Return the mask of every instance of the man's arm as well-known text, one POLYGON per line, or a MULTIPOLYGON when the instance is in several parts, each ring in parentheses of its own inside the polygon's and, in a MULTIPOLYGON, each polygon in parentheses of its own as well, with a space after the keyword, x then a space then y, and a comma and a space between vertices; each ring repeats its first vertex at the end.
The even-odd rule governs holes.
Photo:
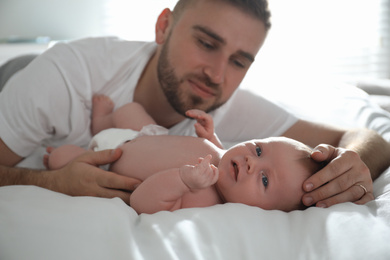
POLYGON ((300 120, 284 134, 286 136, 301 141, 315 148, 313 153, 312 158, 318 161, 324 161, 328 162, 326 167, 305 181, 303 188, 310 193, 304 194, 303 201, 305 205, 310 205, 315 204, 318 206, 328 207, 334 204, 348 201, 352 201, 361 204, 373 199, 372 190, 372 180, 378 177, 384 169, 388 167, 390 163, 390 144, 383 139, 380 135, 373 131, 367 129, 347 130, 339 129, 300 120), (367 190, 367 194, 359 185, 359 184, 364 186, 367 190), (326 145, 317 146, 321 143, 326 145))
POLYGON ((73 196, 91 196, 112 198, 113 197, 119 197, 129 205, 130 193, 139 182, 138 180, 118 175, 112 172, 104 171, 96 166, 102 165, 116 161, 121 155, 121 149, 93 152, 89 152, 79 157, 61 169, 52 171, 27 169, 14 167, 22 158, 11 151, 0 138, 0 186, 15 185, 34 185, 73 196))
MULTIPOLYGON (((13 166, 20 162, 23 158, 19 156, 10 149, 9 148, 2 140, 0 137, 0 165, 9 166, 13 166)), ((2 183, 2 179, 0 179, 0 184, 2 183)))

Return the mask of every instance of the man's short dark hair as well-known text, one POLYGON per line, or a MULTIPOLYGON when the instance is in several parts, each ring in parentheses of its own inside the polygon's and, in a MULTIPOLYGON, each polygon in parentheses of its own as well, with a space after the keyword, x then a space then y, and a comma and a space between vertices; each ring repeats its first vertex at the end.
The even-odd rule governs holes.
MULTIPOLYGON (((257 19, 263 22, 267 31, 271 28, 271 24, 270 20, 271 14, 268 7, 268 0, 206 0, 209 1, 217 1, 224 2, 228 4, 232 5, 245 12, 246 13, 250 14, 257 19)), ((173 11, 174 19, 178 19, 184 10, 192 5, 196 4, 197 0, 178 0, 178 1, 173 11)))

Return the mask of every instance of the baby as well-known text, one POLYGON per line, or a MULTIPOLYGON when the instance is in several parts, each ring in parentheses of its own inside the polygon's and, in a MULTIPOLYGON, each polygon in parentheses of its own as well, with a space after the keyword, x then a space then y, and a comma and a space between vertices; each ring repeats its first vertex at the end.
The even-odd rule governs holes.
MULTIPOLYGON (((163 210, 173 211, 181 208, 204 207, 229 202, 246 204, 268 210, 276 209, 288 212, 297 209, 303 209, 301 198, 303 194, 302 183, 312 174, 320 169, 320 165, 310 158, 311 149, 298 141, 282 137, 276 137, 249 141, 238 144, 227 150, 223 149, 215 133, 211 116, 199 110, 189 110, 186 115, 197 120, 195 127, 198 137, 169 135, 159 127, 138 103, 130 103, 112 112, 114 105, 107 96, 95 96, 93 99, 92 134, 98 133, 91 142, 95 150, 110 148, 116 148, 119 142, 123 153, 119 160, 110 165, 110 170, 119 174, 136 178, 143 181, 130 196, 130 205, 139 213, 153 213, 163 210), (128 136, 119 134, 121 141, 114 143, 112 147, 104 146, 100 148, 102 142, 106 144, 107 138, 98 138, 101 135, 117 139, 116 131, 130 131, 128 136)), ((49 155, 45 156, 44 162, 49 169, 59 168, 87 150, 73 145, 66 145, 55 149, 48 148, 49 155)))

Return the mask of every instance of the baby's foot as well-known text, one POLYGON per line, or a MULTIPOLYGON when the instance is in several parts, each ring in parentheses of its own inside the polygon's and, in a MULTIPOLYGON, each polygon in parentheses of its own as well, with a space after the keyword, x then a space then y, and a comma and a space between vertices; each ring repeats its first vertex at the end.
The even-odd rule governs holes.
POLYGON ((50 169, 49 164, 50 155, 51 153, 54 149, 53 147, 48 147, 47 146, 46 151, 48 154, 44 154, 43 159, 43 163, 46 168, 46 169, 50 169))
POLYGON ((92 99, 92 118, 103 116, 105 116, 113 112, 114 104, 110 97, 103 95, 94 95, 92 99))
POLYGON ((114 107, 114 104, 112 100, 108 96, 102 95, 94 95, 92 99, 92 118, 91 129, 92 135, 94 135, 108 127, 106 126, 111 124, 110 117, 109 117, 113 111, 114 107))
POLYGON ((78 146, 74 145, 65 145, 56 148, 52 147, 47 147, 46 149, 47 153, 43 157, 43 163, 47 169, 52 170, 60 169, 70 162, 86 152, 86 150, 78 146))

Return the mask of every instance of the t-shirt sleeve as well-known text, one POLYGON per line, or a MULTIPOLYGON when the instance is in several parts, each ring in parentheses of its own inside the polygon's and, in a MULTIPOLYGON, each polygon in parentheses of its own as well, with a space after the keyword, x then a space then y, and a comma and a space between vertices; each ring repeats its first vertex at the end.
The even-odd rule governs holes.
POLYGON ((139 42, 132 42, 112 37, 99 37, 97 38, 87 38, 65 43, 58 43, 36 58, 24 69, 17 73, 9 80, 0 94, 0 137, 11 150, 23 157, 30 155, 38 146, 57 146, 63 144, 74 144, 86 148, 91 138, 90 128, 92 103, 92 96, 97 93, 109 96, 114 102, 117 107, 132 101, 133 92, 140 76, 156 47, 155 43, 139 42))
POLYGON ((292 125, 296 123, 298 119, 283 108, 253 92, 246 90, 238 89, 227 103, 219 109, 213 113, 215 128, 217 134, 226 147, 228 147, 239 142, 254 139, 259 139, 274 136, 280 136, 289 129, 292 125))
MULTIPOLYGON (((36 148, 49 138, 59 140, 67 138, 74 127, 79 123, 83 125, 82 119, 90 117, 85 110, 80 106, 83 102, 77 92, 70 80, 72 72, 80 69, 75 55, 71 53, 67 47, 60 44, 47 51, 35 59, 24 69, 12 77, 7 83, 0 95, 0 137, 8 147, 20 156, 25 157, 32 153, 36 148), (68 56, 66 63, 73 63, 70 69, 65 69, 65 63, 57 59, 60 54, 68 56), (70 122, 69 120, 73 114, 78 114, 78 118, 70 122), (76 102, 72 102, 78 99, 80 99, 76 102)), ((80 83, 83 84, 82 79, 76 78, 80 83)))

